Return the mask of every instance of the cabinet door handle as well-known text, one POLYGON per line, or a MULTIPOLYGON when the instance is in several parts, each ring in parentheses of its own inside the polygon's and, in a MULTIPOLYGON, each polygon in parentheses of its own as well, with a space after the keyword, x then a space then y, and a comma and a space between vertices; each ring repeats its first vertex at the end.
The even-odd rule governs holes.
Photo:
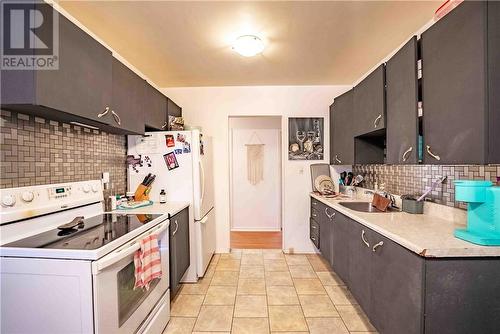
POLYGON ((311 240, 316 241, 316 238, 311 236, 311 240))
POLYGON ((335 213, 334 211, 332 215, 331 216, 328 212, 328 208, 325 208, 325 213, 326 215, 329 219, 331 221, 335 215, 335 213))
POLYGON ((106 106, 103 112, 98 114, 97 116, 98 118, 102 118, 103 117, 109 113, 110 109, 108 106, 106 106))
POLYGON ((313 213, 312 215, 313 217, 317 217, 317 214, 313 213))
POLYGON ((119 125, 121 125, 121 120, 118 114, 112 110, 111 111, 111 112, 114 118, 115 122, 119 125))
POLYGON ((382 117, 382 115, 378 115, 376 119, 374 121, 374 127, 377 128, 379 124, 382 117))
POLYGON ((175 226, 175 230, 173 231, 172 236, 173 236, 177 233, 179 225, 178 227, 178 223, 176 219, 174 222, 175 226))
POLYGON ((312 205, 316 206, 317 204, 318 203, 314 201, 313 200, 312 205))
POLYGON ((314 225, 311 225, 312 230, 313 229, 317 229, 318 228, 314 225))
POLYGON ((361 238, 363 242, 366 246, 367 247, 369 248, 370 246, 367 240, 366 239, 365 234, 366 234, 364 230, 362 230, 361 238))
POLYGON ((335 155, 335 159, 334 157, 336 163, 337 163, 341 164, 342 162, 338 157, 338 155, 335 155))
POLYGON ((165 122, 162 126, 161 129, 165 129, 167 127, 168 123, 166 120, 165 122))
POLYGON ((412 146, 409 148, 403 153, 402 158, 403 162, 407 161, 409 157, 409 153, 412 152, 413 148, 412 146))
POLYGON ((384 243, 385 242, 381 241, 380 242, 376 244, 372 247, 372 251, 375 252, 376 252, 377 248, 378 248, 384 245, 384 243))
POLYGON ((435 154, 431 151, 431 147, 428 145, 427 144, 426 149, 427 153, 432 157, 437 160, 441 160, 440 156, 435 154))

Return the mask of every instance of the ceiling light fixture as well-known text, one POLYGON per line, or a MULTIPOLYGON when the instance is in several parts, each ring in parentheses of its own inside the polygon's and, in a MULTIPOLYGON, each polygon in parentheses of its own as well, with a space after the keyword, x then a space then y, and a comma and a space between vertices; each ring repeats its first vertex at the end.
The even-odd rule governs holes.
POLYGON ((264 44, 262 40, 258 37, 253 35, 244 35, 239 37, 233 42, 232 47, 233 50, 243 56, 247 57, 251 57, 256 55, 260 53, 264 50, 264 44))

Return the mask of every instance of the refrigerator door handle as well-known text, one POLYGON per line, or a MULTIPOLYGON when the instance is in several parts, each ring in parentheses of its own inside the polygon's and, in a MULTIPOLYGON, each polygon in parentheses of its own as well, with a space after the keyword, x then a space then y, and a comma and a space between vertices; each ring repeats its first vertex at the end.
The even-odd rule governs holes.
POLYGON ((200 202, 200 207, 203 202, 204 195, 205 191, 205 186, 204 181, 205 183, 205 177, 203 165, 200 159, 199 163, 201 175, 200 176, 201 195, 200 202))
POLYGON ((206 224, 208 220, 208 213, 204 218, 200 220, 201 225, 202 224, 206 224))

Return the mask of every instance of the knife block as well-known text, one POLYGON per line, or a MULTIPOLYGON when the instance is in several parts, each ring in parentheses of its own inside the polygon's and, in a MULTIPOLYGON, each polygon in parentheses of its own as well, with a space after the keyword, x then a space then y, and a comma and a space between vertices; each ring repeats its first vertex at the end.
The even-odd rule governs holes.
POLYGON ((140 184, 137 188, 134 195, 134 200, 137 201, 144 201, 149 200, 149 192, 151 191, 151 187, 147 187, 142 184, 140 184))

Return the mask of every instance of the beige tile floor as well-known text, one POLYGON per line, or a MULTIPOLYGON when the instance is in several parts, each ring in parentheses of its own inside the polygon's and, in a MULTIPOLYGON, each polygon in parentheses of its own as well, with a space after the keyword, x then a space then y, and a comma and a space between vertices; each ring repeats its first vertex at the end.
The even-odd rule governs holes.
POLYGON ((204 278, 195 284, 184 284, 171 305, 171 320, 163 334, 206 333, 259 334, 263 333, 362 334, 375 333, 375 329, 370 323, 341 279, 333 272, 328 264, 318 255, 285 255, 279 250, 249 250, 234 250, 228 254, 220 254, 214 256, 204 278))

